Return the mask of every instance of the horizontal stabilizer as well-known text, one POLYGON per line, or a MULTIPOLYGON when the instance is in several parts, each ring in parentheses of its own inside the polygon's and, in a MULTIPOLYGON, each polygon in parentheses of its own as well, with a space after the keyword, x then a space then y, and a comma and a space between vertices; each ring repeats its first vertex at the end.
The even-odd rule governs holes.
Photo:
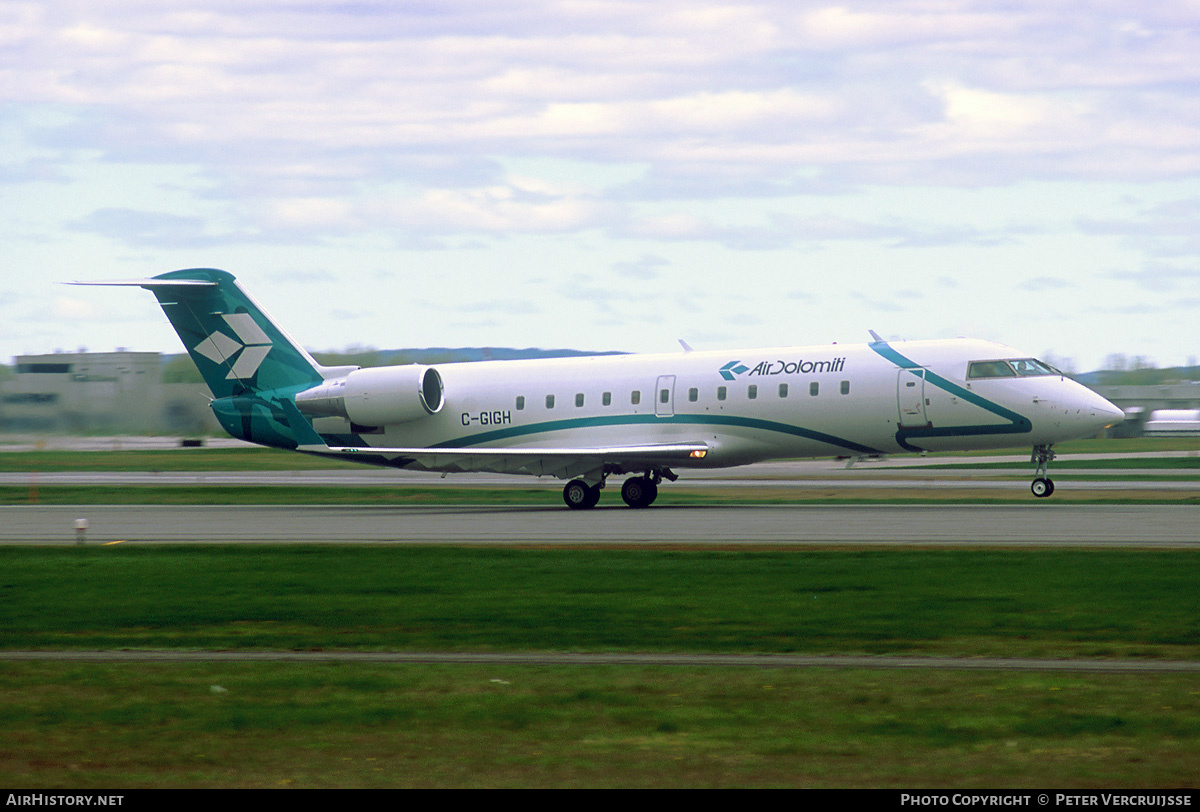
POLYGON ((209 288, 217 287, 218 282, 190 279, 166 279, 147 278, 143 279, 79 281, 65 283, 70 285, 87 286, 134 286, 148 289, 209 288))

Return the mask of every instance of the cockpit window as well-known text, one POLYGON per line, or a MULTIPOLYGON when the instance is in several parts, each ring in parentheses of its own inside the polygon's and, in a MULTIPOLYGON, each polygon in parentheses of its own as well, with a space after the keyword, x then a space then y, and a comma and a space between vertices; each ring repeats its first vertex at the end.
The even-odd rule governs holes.
POLYGON ((995 361, 976 361, 969 364, 967 377, 971 379, 1005 377, 1016 377, 1016 372, 1005 361, 997 360, 995 361))
POLYGON ((968 379, 1011 377, 1019 376, 1021 377, 1063 375, 1057 369, 1034 358, 980 361, 971 362, 968 367, 968 379))
POLYGON ((1021 359, 1010 362, 1020 376, 1054 375, 1058 373, 1053 368, 1046 364, 1035 359, 1021 359))

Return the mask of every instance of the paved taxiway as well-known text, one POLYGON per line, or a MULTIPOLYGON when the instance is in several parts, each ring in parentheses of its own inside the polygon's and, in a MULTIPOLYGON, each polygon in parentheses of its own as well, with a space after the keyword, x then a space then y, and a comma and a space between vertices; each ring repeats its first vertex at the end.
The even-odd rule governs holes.
POLYGON ((87 518, 86 543, 246 543, 293 542, 491 544, 654 544, 707 545, 902 544, 907 545, 992 544, 1019 545, 1200 547, 1200 505, 1072 505, 1028 502, 1016 505, 857 505, 833 506, 657 507, 639 511, 612 504, 586 512, 570 511, 561 505, 506 507, 441 506, 437 507, 387 506, 0 506, 0 544, 76 544, 76 519, 87 518))
POLYGON ((1200 673, 1200 662, 1159 660, 1119 660, 860 655, 719 654, 599 652, 458 652, 230 651, 124 650, 110 651, 0 651, 0 662, 37 661, 84 662, 324 662, 412 664, 562 665, 675 666, 696 667, 928 669, 986 671, 1052 671, 1113 673, 1200 673))

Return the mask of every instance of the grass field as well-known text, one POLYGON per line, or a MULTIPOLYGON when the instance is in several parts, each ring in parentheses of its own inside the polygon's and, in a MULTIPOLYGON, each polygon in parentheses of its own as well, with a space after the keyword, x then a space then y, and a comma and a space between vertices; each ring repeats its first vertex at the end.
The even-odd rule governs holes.
MULTIPOLYGON (((688 667, 391 665, 352 663, 90 663, 12 662, 0 664, 0 782, 12 786, 128 787, 141 786, 931 786, 1191 786, 1200 771, 1200 685, 1193 674, 1083 674, 688 667)), ((1184 551, 991 550, 693 551, 270 546, 116 547, 102 548, 7 548, 0 583, 0 618, 5 648, 252 650, 460 650, 786 652, 1200 659, 1199 553, 1184 551)))
POLYGON ((0 663, 0 783, 12 787, 839 787, 1195 787, 1200 749, 1200 700, 1194 675, 1090 675, 804 669, 476 666, 389 666, 374 664, 92 664, 0 663))

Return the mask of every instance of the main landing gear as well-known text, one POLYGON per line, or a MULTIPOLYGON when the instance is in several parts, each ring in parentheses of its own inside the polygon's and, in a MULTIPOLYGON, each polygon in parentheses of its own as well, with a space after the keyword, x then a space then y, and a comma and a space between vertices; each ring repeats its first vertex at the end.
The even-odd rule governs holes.
POLYGON ((647 507, 657 498, 658 490, 656 482, 649 475, 629 478, 622 486, 621 492, 622 498, 630 508, 642 508, 647 507))
MULTIPOLYGON (((664 477, 672 481, 678 478, 670 469, 662 468, 649 471, 642 475, 632 477, 624 482, 621 489, 622 500, 631 508, 644 508, 650 506, 655 500, 658 494, 658 485, 664 477)), ((596 505, 608 474, 606 471, 597 484, 592 485, 582 479, 575 479, 564 485, 563 498, 568 507, 579 510, 590 509, 596 505)))
POLYGON ((1048 463, 1054 459, 1056 455, 1051 449, 1049 445, 1034 446, 1031 461, 1036 464, 1035 477, 1031 484, 1031 491, 1034 496, 1040 498, 1049 497, 1054 491, 1054 483, 1047 475, 1048 463))
POLYGON ((595 506, 599 500, 600 492, 603 482, 594 486, 587 484, 583 479, 576 479, 567 483, 563 490, 563 498, 568 507, 575 509, 589 509, 595 506))

